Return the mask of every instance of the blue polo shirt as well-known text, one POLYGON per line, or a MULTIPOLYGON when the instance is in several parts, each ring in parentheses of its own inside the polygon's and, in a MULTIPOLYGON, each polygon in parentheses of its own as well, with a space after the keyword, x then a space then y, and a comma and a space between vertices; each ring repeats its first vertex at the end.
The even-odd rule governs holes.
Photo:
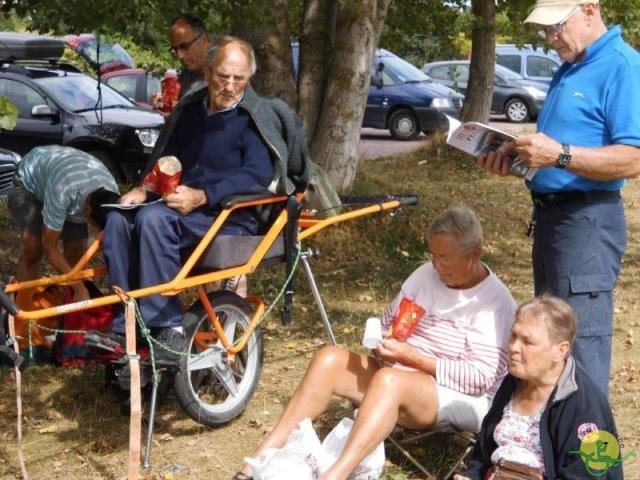
MULTIPOLYGON (((537 130, 559 142, 581 147, 596 148, 614 144, 622 144, 640 147, 640 54, 622 40, 620 26, 615 26, 588 47, 583 61, 572 64, 565 61, 552 80, 546 101, 537 121, 537 130)), ((571 190, 618 190, 625 184, 625 180, 605 182, 591 180, 569 171, 553 167, 548 167, 539 170, 531 181, 527 181, 527 187, 536 192, 543 193, 571 190)))

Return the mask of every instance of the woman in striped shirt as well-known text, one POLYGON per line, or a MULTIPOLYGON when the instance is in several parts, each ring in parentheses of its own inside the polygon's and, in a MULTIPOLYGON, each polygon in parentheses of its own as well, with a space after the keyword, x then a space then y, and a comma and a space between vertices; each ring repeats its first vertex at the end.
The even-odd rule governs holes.
MULTIPOLYGON (((461 429, 477 432, 494 395, 507 371, 507 345, 516 307, 514 300, 504 285, 481 260, 482 248, 482 230, 476 214, 465 205, 447 210, 437 217, 427 229, 431 261, 419 267, 404 283, 399 294, 383 314, 382 325, 386 328, 391 326, 403 300, 417 306, 422 314, 412 334, 405 341, 399 341, 390 334, 369 354, 353 352, 338 346, 325 346, 313 358, 304 377, 276 426, 258 448, 257 455, 268 448, 280 448, 302 419, 315 418, 326 410, 334 395, 349 400, 359 407, 359 411, 345 448, 335 464, 322 474, 322 479, 345 479, 357 466, 393 429, 396 423, 411 429, 422 429, 442 424, 453 424, 461 429)), ((233 478, 244 480, 251 478, 249 466, 245 465, 233 478)))

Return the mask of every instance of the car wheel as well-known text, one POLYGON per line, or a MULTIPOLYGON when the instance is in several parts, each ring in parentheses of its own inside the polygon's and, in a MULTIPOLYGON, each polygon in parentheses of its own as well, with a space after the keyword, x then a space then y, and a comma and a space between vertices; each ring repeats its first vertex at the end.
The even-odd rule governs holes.
POLYGON ((413 140, 420 134, 420 127, 417 119, 415 115, 411 110, 405 109, 401 109, 392 114, 389 120, 389 131, 394 138, 400 140, 413 140))
POLYGON ((109 171, 113 176, 117 183, 124 183, 125 179, 124 173, 120 167, 109 152, 102 150, 95 150, 87 152, 92 155, 98 159, 106 166, 109 171))
POLYGON ((530 117, 529 107, 525 101, 519 98, 515 98, 508 101, 505 108, 505 113, 506 117, 509 122, 518 123, 522 123, 527 121, 530 117))

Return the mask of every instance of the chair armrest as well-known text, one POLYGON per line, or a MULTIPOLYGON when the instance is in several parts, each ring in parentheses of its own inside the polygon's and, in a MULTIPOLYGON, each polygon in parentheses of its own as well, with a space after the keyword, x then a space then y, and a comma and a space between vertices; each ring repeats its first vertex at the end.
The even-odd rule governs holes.
POLYGON ((270 192, 266 191, 268 192, 264 192, 249 194, 232 195, 223 198, 220 202, 221 207, 225 209, 230 208, 239 203, 245 202, 249 202, 271 198, 275 198, 276 196, 270 192))

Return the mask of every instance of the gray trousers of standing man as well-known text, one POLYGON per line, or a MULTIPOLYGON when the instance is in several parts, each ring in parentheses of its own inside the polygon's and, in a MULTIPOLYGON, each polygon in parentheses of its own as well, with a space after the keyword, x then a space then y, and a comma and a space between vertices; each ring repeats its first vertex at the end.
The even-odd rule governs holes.
POLYGON ((626 228, 623 205, 619 192, 584 192, 583 198, 556 202, 551 201, 544 205, 534 205, 535 230, 532 256, 534 273, 535 295, 548 293, 564 299, 573 307, 577 315, 578 329, 573 354, 577 362, 607 396, 611 361, 613 306, 613 291, 619 275, 621 260, 627 245, 626 228))

